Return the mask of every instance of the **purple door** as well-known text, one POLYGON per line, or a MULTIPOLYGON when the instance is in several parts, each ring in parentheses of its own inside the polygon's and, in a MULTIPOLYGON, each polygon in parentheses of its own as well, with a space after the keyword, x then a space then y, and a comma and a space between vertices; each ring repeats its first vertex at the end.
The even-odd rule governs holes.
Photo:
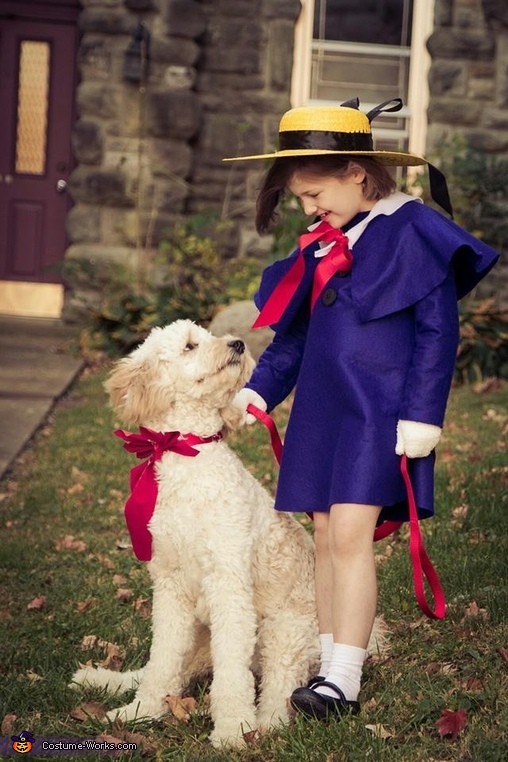
POLYGON ((70 204, 65 184, 72 169, 71 132, 73 122, 76 72, 77 33, 75 21, 68 18, 60 22, 44 11, 45 3, 13 3, 0 1, 0 280, 60 283, 60 266, 67 245, 65 223, 70 204), (23 8, 24 18, 17 18, 4 10, 8 7, 15 10, 23 8))

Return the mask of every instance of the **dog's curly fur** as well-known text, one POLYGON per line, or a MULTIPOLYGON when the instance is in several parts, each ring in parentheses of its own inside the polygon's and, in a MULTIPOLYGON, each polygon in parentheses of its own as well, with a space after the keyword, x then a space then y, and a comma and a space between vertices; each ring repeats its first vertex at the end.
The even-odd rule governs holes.
MULTIPOLYGON (((287 699, 295 688, 305 683, 316 664, 319 650, 314 595, 314 550, 310 535, 292 515, 274 511, 272 499, 223 440, 198 446, 199 456, 188 457, 167 451, 157 466, 158 497, 150 528, 153 539, 153 558, 148 564, 153 583, 153 639, 148 664, 138 673, 115 673, 103 669, 83 668, 74 674, 73 684, 105 685, 110 690, 127 690, 139 683, 133 702, 108 714, 110 719, 156 718, 168 711, 166 695, 180 695, 193 674, 212 671, 210 712, 215 726, 210 738, 215 746, 242 744, 244 732, 288 721, 287 699), (259 676, 259 697, 256 703, 254 673, 259 676)), ((123 421, 162 431, 175 431, 205 436, 239 425, 241 414, 230 402, 249 377, 254 363, 242 342, 229 336, 218 338, 189 320, 180 320, 164 328, 156 328, 130 356, 118 362, 106 384, 112 406, 123 421)))

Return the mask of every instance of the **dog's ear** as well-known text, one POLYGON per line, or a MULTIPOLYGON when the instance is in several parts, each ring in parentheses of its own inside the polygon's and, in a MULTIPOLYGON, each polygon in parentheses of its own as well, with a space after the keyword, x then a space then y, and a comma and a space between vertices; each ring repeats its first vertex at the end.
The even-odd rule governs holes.
POLYGON ((109 401, 113 409, 123 422, 130 424, 139 424, 143 386, 143 375, 141 364, 129 356, 118 361, 114 366, 109 377, 103 385, 109 397, 109 401))
POLYGON ((130 424, 145 425, 156 420, 170 409, 173 403, 174 392, 167 373, 163 375, 164 380, 161 384, 161 376, 158 366, 158 359, 156 355, 151 358, 139 358, 134 354, 117 362, 104 385, 105 389, 109 396, 111 406, 123 422, 130 424))

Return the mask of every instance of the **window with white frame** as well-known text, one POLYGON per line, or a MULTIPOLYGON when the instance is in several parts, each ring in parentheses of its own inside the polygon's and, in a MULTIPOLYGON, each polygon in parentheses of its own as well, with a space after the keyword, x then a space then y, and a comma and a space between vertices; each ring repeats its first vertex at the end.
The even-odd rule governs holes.
POLYGON ((424 153, 426 121, 425 117, 428 98, 427 78, 428 58, 424 42, 432 30, 434 0, 302 0, 302 12, 296 28, 292 92, 292 105, 326 105, 340 103, 354 97, 359 97, 361 110, 365 112, 382 102, 394 97, 402 98, 404 105, 402 111, 380 115, 373 124, 373 136, 376 148, 388 150, 411 150, 417 153, 424 153))

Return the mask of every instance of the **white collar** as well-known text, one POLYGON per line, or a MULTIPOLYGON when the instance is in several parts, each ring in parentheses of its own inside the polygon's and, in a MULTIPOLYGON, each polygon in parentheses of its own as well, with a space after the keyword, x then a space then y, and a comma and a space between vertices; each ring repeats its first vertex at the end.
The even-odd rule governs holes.
MULTIPOLYGON (((348 230, 345 234, 348 240, 350 248, 354 246, 369 224, 376 216, 383 215, 390 215, 407 203, 413 201, 423 203, 422 199, 417 197, 399 192, 394 192, 389 196, 378 201, 373 207, 365 218, 348 230)), ((334 241, 317 250, 314 254, 315 257, 323 257, 328 253, 334 244, 334 241)), ((318 221, 307 228, 312 232, 322 221, 318 221)))

